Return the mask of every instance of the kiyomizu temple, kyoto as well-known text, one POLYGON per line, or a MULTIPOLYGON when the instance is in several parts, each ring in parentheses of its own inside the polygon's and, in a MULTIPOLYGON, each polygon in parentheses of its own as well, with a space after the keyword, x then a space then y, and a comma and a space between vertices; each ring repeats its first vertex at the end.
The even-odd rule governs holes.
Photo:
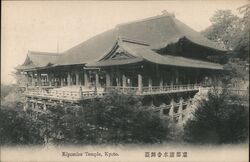
POLYGON ((26 77, 23 86, 25 90, 26 103, 32 107, 45 110, 50 106, 58 104, 71 104, 76 105, 81 101, 101 97, 110 92, 115 90, 121 93, 137 95, 145 98, 145 103, 151 106, 153 110, 167 116, 175 116, 177 120, 182 120, 186 116, 185 112, 195 94, 199 92, 202 88, 209 87, 217 78, 223 70, 223 61, 226 51, 217 44, 209 40, 177 19, 172 15, 166 13, 161 15, 123 24, 119 24, 111 29, 95 36, 61 53, 52 53, 46 52, 28 51, 26 59, 23 64, 16 68, 19 73, 26 77))

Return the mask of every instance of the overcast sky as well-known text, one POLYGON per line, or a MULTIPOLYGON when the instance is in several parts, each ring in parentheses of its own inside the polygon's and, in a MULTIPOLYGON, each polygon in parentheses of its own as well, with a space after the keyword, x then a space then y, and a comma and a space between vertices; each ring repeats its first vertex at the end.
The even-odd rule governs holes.
POLYGON ((247 3, 247 0, 224 1, 220 0, 206 1, 199 1, 141 1, 135 2, 113 1, 108 2, 106 1, 93 2, 83 1, 76 1, 72 2, 66 1, 51 2, 19 1, 2 1, 2 21, 1 25, 2 31, 1 40, 1 79, 2 83, 14 83, 15 81, 11 73, 17 65, 24 63, 28 50, 51 52, 62 52, 95 35, 113 27, 117 24, 159 15, 165 10, 171 13, 174 12, 177 19, 178 19, 197 31, 203 30, 210 25, 209 19, 217 9, 229 9, 236 13, 237 13, 237 8, 247 3))

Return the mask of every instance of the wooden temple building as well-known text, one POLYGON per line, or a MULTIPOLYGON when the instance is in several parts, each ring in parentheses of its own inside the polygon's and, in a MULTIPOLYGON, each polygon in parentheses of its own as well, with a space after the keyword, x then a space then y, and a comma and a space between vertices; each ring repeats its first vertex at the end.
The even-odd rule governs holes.
POLYGON ((155 103, 154 107, 164 113, 169 115, 180 112, 180 109, 177 110, 171 109, 171 103, 179 103, 175 105, 181 105, 181 109, 184 110, 183 104, 188 104, 186 99, 198 92, 201 87, 209 85, 223 69, 222 63, 225 50, 203 36, 169 14, 161 15, 133 22, 121 24, 112 29, 93 37, 74 47, 59 54, 55 53, 39 52, 29 51, 26 60, 22 65, 17 67, 17 70, 26 77, 25 85, 26 89, 25 93, 27 103, 33 106, 41 105, 45 110, 47 105, 70 103, 77 104, 79 101, 96 97, 101 97, 112 90, 116 90, 122 93, 138 95, 153 99, 156 98, 163 98, 165 105, 163 110, 158 108, 164 104, 157 101, 160 104, 155 103))

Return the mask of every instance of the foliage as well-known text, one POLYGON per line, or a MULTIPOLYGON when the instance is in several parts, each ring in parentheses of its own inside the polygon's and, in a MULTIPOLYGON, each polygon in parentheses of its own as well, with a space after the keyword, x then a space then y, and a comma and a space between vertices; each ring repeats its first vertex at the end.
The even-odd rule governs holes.
POLYGON ((232 52, 233 57, 237 57, 245 60, 249 60, 249 34, 250 28, 249 24, 250 16, 249 12, 250 10, 250 5, 244 5, 238 9, 239 11, 240 17, 232 13, 231 10, 217 10, 213 16, 210 20, 212 23, 212 25, 203 31, 202 30, 202 34, 206 36, 207 38, 217 42, 224 45, 225 48, 229 50, 233 50, 233 54, 232 52))
POLYGON ((83 115, 87 123, 93 126, 100 134, 96 134, 99 141, 94 141, 97 142, 122 143, 135 143, 139 142, 146 143, 151 143, 160 142, 165 139, 168 131, 167 126, 167 121, 165 121, 165 125, 161 120, 158 115, 155 115, 145 109, 140 103, 140 99, 131 95, 124 95, 114 92, 101 99, 96 101, 83 104, 83 112, 79 115, 83 115))
POLYGON ((5 145, 11 145, 32 144, 41 144, 43 143, 43 139, 40 135, 39 128, 36 121, 30 116, 26 113, 21 110, 21 107, 17 107, 16 109, 10 109, 6 107, 1 106, 0 113, 0 133, 1 137, 0 140, 0 144, 5 145))
POLYGON ((19 86, 14 84, 10 85, 3 85, 2 83, 1 88, 1 106, 10 107, 11 107, 15 108, 23 99, 22 89, 18 87, 19 86))
POLYGON ((1 84, 1 100, 5 98, 3 97, 6 97, 9 93, 11 91, 15 88, 14 87, 10 85, 5 85, 1 84))
POLYGON ((47 111, 43 111, 37 108, 29 109, 26 112, 13 109, 7 109, 1 110, 1 136, 3 136, 1 143, 4 144, 44 144, 48 143, 59 144, 97 144, 108 143, 112 144, 125 143, 159 143, 166 139, 168 131, 168 120, 161 120, 158 115, 155 115, 141 106, 140 99, 131 95, 122 95, 115 92, 100 99, 96 99, 85 101, 79 106, 75 105, 61 106, 54 106, 48 107, 47 111))
POLYGON ((208 93, 208 100, 203 100, 201 105, 194 111, 193 117, 188 120, 184 127, 184 136, 186 141, 193 143, 232 143, 245 141, 248 137, 248 127, 249 129, 248 120, 249 120, 248 115, 248 107, 241 105, 241 100, 237 103, 229 103, 233 96, 228 96, 228 94, 224 92, 220 92, 217 88, 213 90, 208 93))

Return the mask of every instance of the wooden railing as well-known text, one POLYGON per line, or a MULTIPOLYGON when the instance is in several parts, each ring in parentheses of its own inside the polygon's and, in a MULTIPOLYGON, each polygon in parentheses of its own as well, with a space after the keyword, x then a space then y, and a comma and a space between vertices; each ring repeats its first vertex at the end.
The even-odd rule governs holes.
POLYGON ((144 87, 143 86, 140 92, 138 87, 128 87, 116 86, 112 86, 106 87, 106 91, 116 90, 123 93, 128 94, 128 93, 142 95, 152 94, 169 93, 184 91, 200 90, 199 89, 200 87, 205 85, 197 84, 191 84, 187 85, 178 85, 160 86, 154 86, 148 87, 150 86, 144 87))
POLYGON ((187 85, 177 85, 161 86, 157 86, 147 87, 143 87, 142 90, 141 94, 147 94, 164 93, 170 93, 184 91, 199 90, 199 88, 203 85, 199 84, 191 84, 187 85))
POLYGON ((124 94, 128 94, 145 95, 153 94, 172 93, 177 92, 188 91, 199 90, 199 88, 203 85, 197 84, 191 84, 189 85, 180 85, 160 86, 144 87, 140 90, 140 92, 138 87, 130 87, 112 86, 106 87, 104 91, 92 90, 87 90, 81 91, 79 88, 79 91, 73 91, 69 90, 65 91, 66 90, 48 89, 39 89, 27 90, 26 93, 27 96, 34 96, 39 97, 52 98, 66 100, 83 100, 81 99, 100 97, 104 96, 106 92, 109 92, 113 90, 118 91, 124 94))
POLYGON ((138 92, 138 87, 129 87, 115 86, 108 86, 110 87, 106 87, 105 90, 107 92, 113 91, 117 91, 121 92, 125 94, 130 94, 128 93, 134 94, 138 92))
POLYGON ((32 96, 41 97, 50 98, 66 100, 80 100, 85 98, 89 98, 100 97, 104 95, 104 92, 94 91, 95 90, 83 91, 66 91, 51 89, 40 89, 42 90, 35 89, 37 90, 27 91, 26 90, 26 95, 28 96, 32 96))
POLYGON ((243 89, 236 89, 231 88, 227 89, 228 93, 234 94, 240 96, 245 97, 249 97, 249 90, 243 89))

